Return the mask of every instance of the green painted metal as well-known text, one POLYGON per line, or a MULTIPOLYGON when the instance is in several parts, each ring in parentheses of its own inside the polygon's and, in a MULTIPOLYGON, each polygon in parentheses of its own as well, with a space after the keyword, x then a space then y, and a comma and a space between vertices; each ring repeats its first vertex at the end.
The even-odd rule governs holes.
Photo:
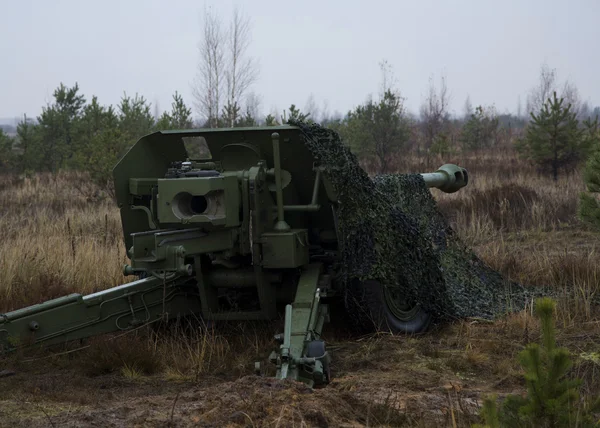
POLYGON ((453 193, 468 185, 468 175, 467 170, 456 165, 452 164, 444 164, 436 172, 430 173, 422 173, 421 175, 428 187, 435 187, 447 193, 453 193))
POLYGON ((49 301, 23 309, 7 313, 0 317, 0 349, 11 349, 36 344, 53 345, 104 333, 127 330, 148 323, 193 314, 200 310, 195 288, 181 280, 171 281, 165 284, 161 278, 150 277, 85 296, 74 294, 49 301))
POLYGON ((319 355, 309 355, 310 345, 320 340, 323 325, 328 319, 328 306, 320 303, 321 298, 327 294, 318 288, 323 268, 323 264, 315 263, 309 265, 304 269, 300 277, 295 298, 293 303, 286 305, 284 331, 283 335, 278 338, 281 343, 279 353, 273 353, 270 358, 277 366, 277 378, 283 379, 290 378, 302 381, 311 386, 324 384, 329 382, 329 367, 330 357, 326 351, 319 355))
MULTIPOLYGON (((329 381, 329 356, 321 337, 322 329, 329 316, 327 301, 341 295, 336 281, 339 251, 335 216, 337 196, 322 169, 302 141, 299 129, 291 126, 258 128, 209 129, 157 132, 141 138, 115 166, 114 175, 117 202, 120 209, 125 245, 131 262, 123 268, 126 275, 140 275, 143 279, 86 296, 75 294, 0 315, 0 348, 8 349, 33 344, 56 344, 99 334, 130 329, 150 322, 193 314, 208 320, 275 320, 281 308, 285 308, 285 331, 276 339, 280 346, 270 358, 277 366, 277 377, 296 379, 311 385, 322 385, 329 381), (189 148, 192 143, 201 146, 193 150, 189 148), (236 305, 229 304, 232 295, 236 305)), ((453 193, 468 183, 466 170, 453 165, 444 165, 434 173, 422 174, 426 184, 453 193)))
POLYGON ((309 243, 308 234, 306 229, 297 229, 285 231, 271 232, 263 233, 261 237, 263 266, 269 269, 300 267, 309 264, 309 243))

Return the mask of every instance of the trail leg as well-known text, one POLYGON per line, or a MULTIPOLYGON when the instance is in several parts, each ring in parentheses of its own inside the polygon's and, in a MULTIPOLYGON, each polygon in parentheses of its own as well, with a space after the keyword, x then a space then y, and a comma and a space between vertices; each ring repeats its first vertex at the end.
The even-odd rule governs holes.
POLYGON ((277 336, 281 343, 279 351, 272 354, 271 359, 277 366, 277 378, 282 379, 288 378, 304 382, 311 386, 324 384, 329 382, 329 356, 325 349, 325 345, 321 338, 323 325, 328 319, 328 307, 320 302, 322 294, 318 286, 323 266, 319 262, 307 266, 301 275, 298 284, 294 302, 286 307, 284 333, 277 336))

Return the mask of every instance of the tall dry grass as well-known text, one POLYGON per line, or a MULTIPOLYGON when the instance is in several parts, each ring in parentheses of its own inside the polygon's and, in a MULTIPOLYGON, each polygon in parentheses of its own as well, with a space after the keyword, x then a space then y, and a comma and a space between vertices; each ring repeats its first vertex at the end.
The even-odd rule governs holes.
MULTIPOLYGON (((561 178, 556 182, 538 173, 534 167, 518 159, 510 149, 469 154, 424 158, 411 154, 396 160, 397 172, 432 171, 444 162, 454 162, 468 169, 470 176, 469 186, 456 193, 445 194, 435 189, 431 190, 440 207, 459 234, 488 263, 512 279, 534 285, 549 285, 580 290, 586 302, 591 294, 599 292, 597 283, 599 260, 596 235, 576 219, 578 195, 585 187, 578 172, 561 178)), ((129 280, 122 275, 122 265, 127 262, 118 211, 112 199, 102 194, 82 173, 61 173, 57 175, 39 174, 30 178, 0 177, 0 228, 3 238, 0 242, 0 312, 74 292, 87 293, 114 286, 129 280)), ((587 302, 584 310, 587 320, 594 314, 587 302)), ((581 302, 572 302, 579 308, 581 302)))
MULTIPOLYGON (((453 195, 431 190, 439 205, 459 235, 488 264, 513 280, 534 286, 554 286, 561 296, 558 313, 558 340, 573 350, 576 358, 573 374, 583 378, 585 396, 595 396, 600 392, 597 357, 600 347, 600 313, 593 301, 600 293, 600 258, 598 234, 581 224, 576 217, 578 195, 585 187, 578 173, 562 177, 557 182, 538 174, 535 168, 517 159, 514 153, 505 150, 445 158, 406 156, 396 162, 398 172, 428 172, 447 162, 454 162, 468 169, 471 181, 467 187, 453 195)), ((84 174, 61 173, 57 175, 39 174, 30 178, 0 177, 0 305, 1 312, 36 303, 72 292, 88 293, 129 281, 122 273, 122 265, 127 262, 118 211, 113 201, 91 184, 84 174)), ((79 359, 64 363, 71 365, 78 362, 91 374, 118 373, 131 381, 142 381, 148 376, 159 375, 170 381, 195 381, 205 377, 236 376, 251 373, 254 361, 262 360, 273 347, 272 337, 282 323, 243 323, 215 330, 212 325, 199 324, 164 333, 133 331, 121 337, 95 338, 79 359)), ((540 332, 531 313, 524 311, 493 324, 459 322, 421 338, 396 338, 402 343, 394 348, 385 340, 380 348, 338 352, 336 369, 340 374, 373 368, 379 374, 388 372, 394 379, 411 364, 410 355, 417 354, 436 372, 476 372, 517 386, 521 378, 515 354, 528 342, 536 340, 540 332)), ((385 421, 394 408, 380 404, 381 421, 385 421)), ((343 345, 344 335, 329 331, 328 335, 343 345)), ((474 414, 465 413, 465 427, 477 420, 474 414)), ((365 381, 357 376, 348 376, 341 384, 365 381)), ((359 343, 369 345, 378 341, 380 336, 359 343)), ((438 382, 434 376, 427 382, 438 382)))
MULTIPOLYGON (((600 247, 597 232, 591 229, 577 218, 577 210, 580 193, 585 190, 581 172, 576 170, 560 177, 556 182, 546 175, 541 175, 535 167, 517 158, 513 151, 505 150, 454 157, 452 161, 466 168, 470 174, 469 186, 456 193, 446 194, 434 189, 432 191, 442 210, 462 239, 473 248, 484 261, 507 277, 525 285, 553 287, 561 298, 559 304, 559 317, 564 325, 595 320, 599 315, 597 305, 600 289, 600 247)), ((415 165, 407 167, 414 170, 415 165)))
POLYGON ((85 350, 83 357, 80 361, 87 373, 93 376, 121 371, 125 377, 138 378, 160 374, 167 380, 184 382, 188 381, 197 382, 208 377, 223 375, 238 377, 251 373, 255 362, 262 361, 264 370, 270 370, 269 374, 274 376, 274 368, 267 364, 266 357, 273 346, 272 338, 278 326, 261 322, 229 323, 220 323, 218 330, 215 325, 190 320, 186 323, 170 325, 148 331, 144 330, 120 335, 96 338, 85 350))
POLYGON ((0 243, 0 311, 5 311, 57 297, 70 292, 89 293, 120 284, 127 280, 122 273, 122 265, 127 261, 122 236, 120 218, 115 204, 92 185, 84 174, 70 173, 61 173, 57 175, 41 174, 28 178, 0 177, 0 229, 2 236, 0 243))

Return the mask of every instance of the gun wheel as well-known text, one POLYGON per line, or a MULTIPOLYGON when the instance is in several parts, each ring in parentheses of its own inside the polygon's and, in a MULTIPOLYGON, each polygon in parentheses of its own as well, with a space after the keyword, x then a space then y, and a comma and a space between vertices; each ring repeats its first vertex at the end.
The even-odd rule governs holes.
POLYGON ((353 319, 361 321, 360 330, 388 330, 394 333, 409 334, 414 334, 426 331, 430 324, 432 317, 417 303, 411 302, 397 292, 383 286, 379 281, 369 280, 364 282, 353 284, 346 299, 346 307, 353 319))
POLYGON ((411 302, 402 296, 386 287, 382 287, 384 300, 387 307, 387 324, 395 333, 419 333, 425 331, 428 327, 431 320, 431 316, 423 310, 419 303, 411 302))

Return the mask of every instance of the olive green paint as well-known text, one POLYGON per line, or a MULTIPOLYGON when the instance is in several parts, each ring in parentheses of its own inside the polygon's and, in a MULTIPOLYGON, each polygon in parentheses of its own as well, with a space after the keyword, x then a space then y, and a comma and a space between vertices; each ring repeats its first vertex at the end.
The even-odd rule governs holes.
MULTIPOLYGON (((449 276, 441 271, 459 263, 460 252, 439 253, 432 245, 433 231, 447 227, 440 217, 424 218, 435 206, 426 187, 438 187, 447 192, 457 191, 468 183, 467 171, 454 165, 444 165, 436 172, 411 176, 407 187, 400 176, 372 181, 335 133, 314 125, 156 132, 140 139, 114 168, 115 189, 123 227, 124 241, 130 261, 123 273, 145 278, 88 296, 74 295, 0 315, 0 346, 7 349, 33 344, 56 344, 97 334, 131 329, 147 323, 193 314, 208 320, 274 320, 283 309, 285 313, 285 331, 277 337, 279 348, 272 355, 279 378, 293 378, 313 385, 329 382, 329 356, 319 336, 329 316, 328 301, 346 297, 347 280, 376 278, 395 288, 394 297, 416 299, 430 310, 443 314, 425 290, 439 290, 449 276), (186 143, 204 144, 205 159, 188 159, 186 143), (422 214, 416 207, 424 203, 422 214), (402 286, 408 282, 419 287, 402 286)), ((449 311, 453 303, 441 305, 449 311)))

